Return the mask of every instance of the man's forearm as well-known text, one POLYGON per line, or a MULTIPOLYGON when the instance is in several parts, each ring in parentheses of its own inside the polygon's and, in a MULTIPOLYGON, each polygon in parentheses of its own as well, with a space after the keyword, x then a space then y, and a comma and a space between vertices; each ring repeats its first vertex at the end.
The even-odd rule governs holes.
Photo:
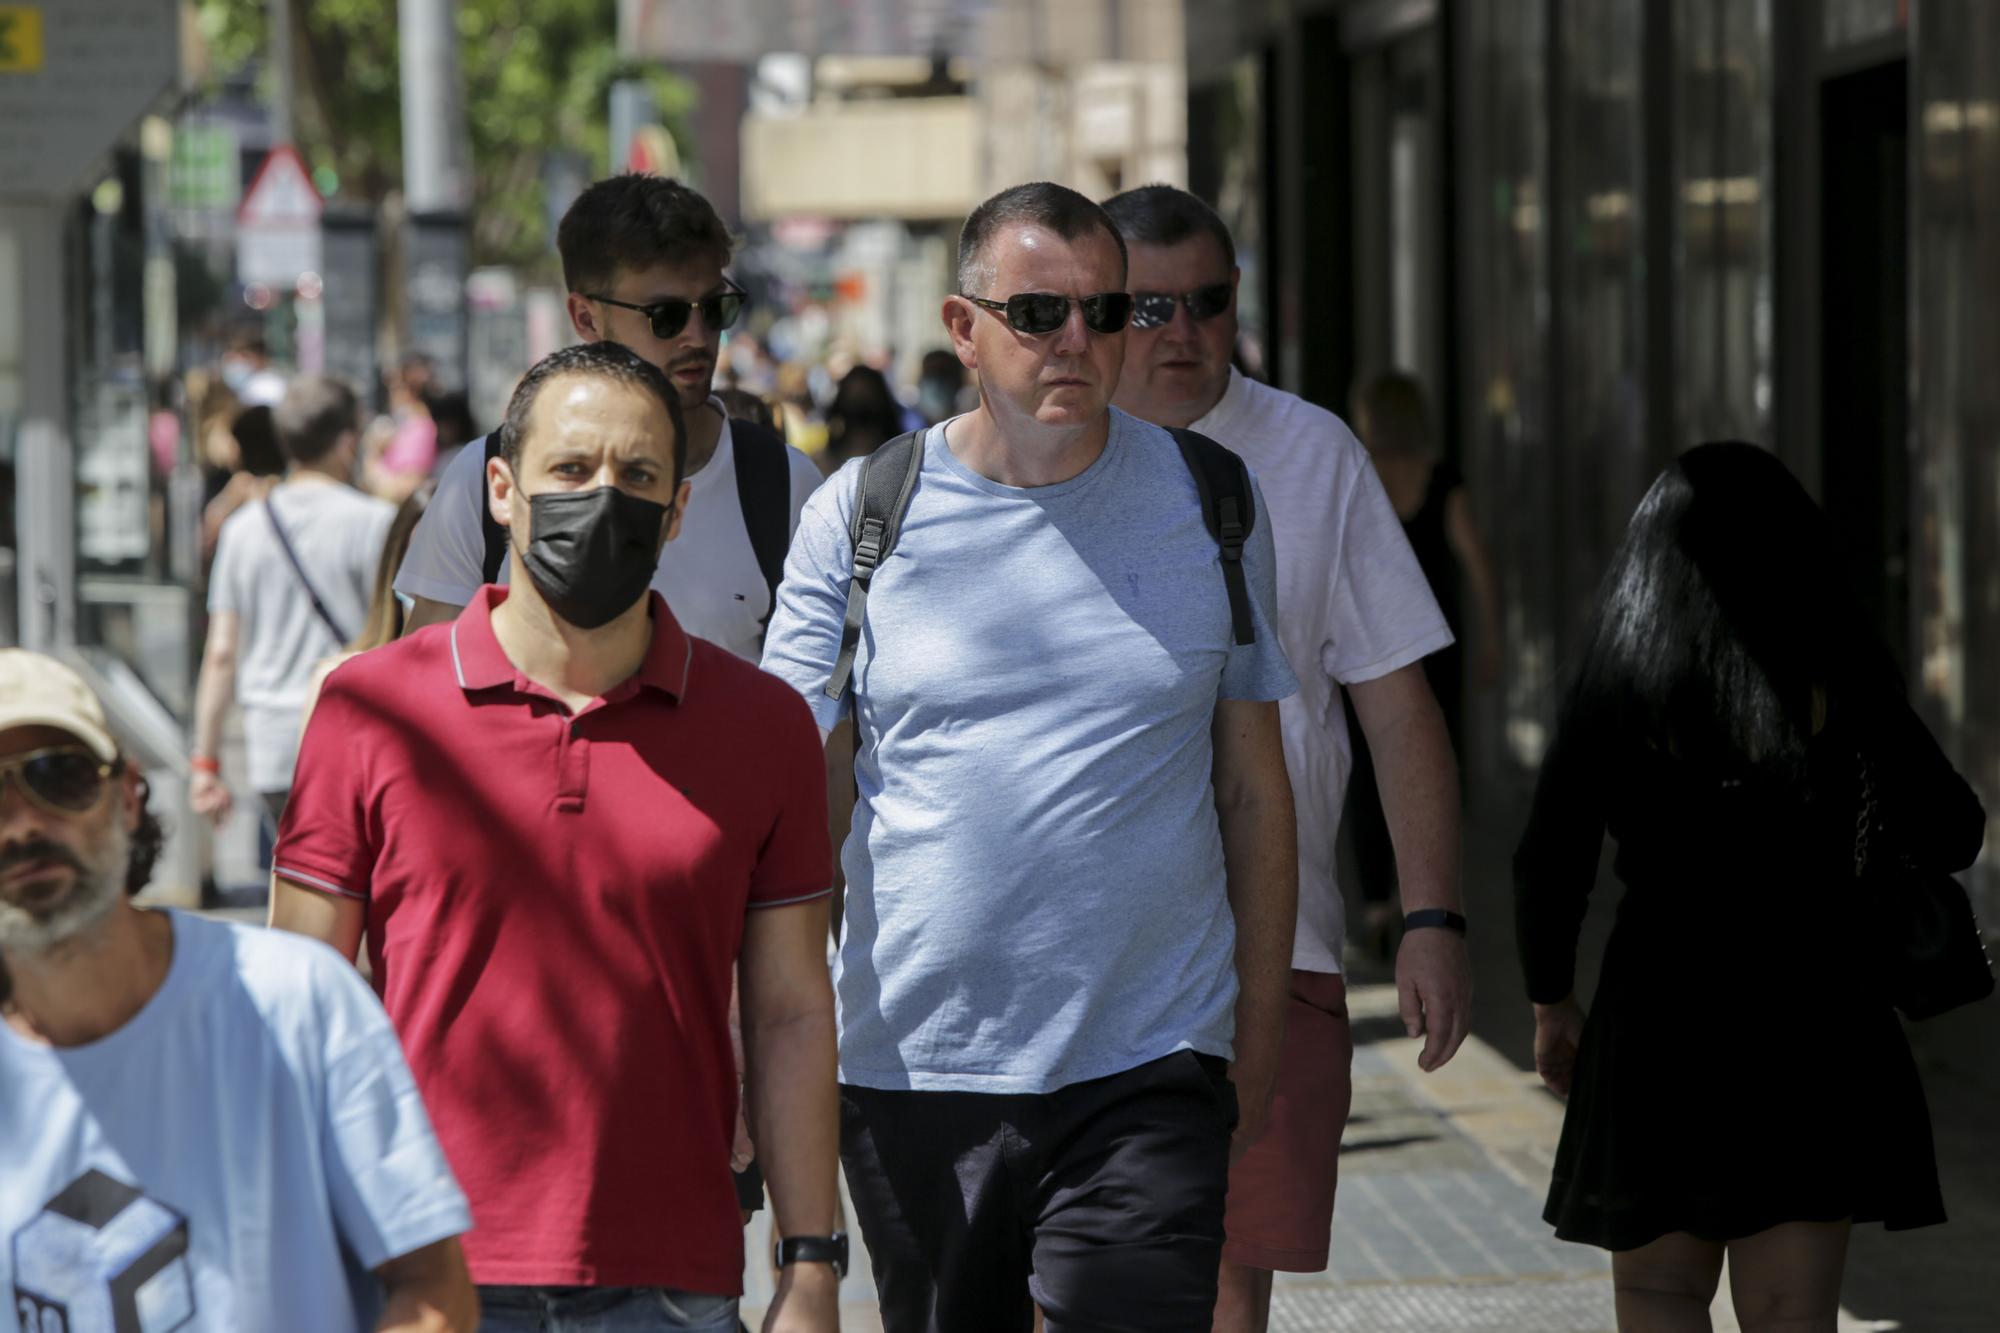
POLYGON ((473 1333, 480 1321, 479 1303, 458 1242, 455 1238, 434 1243, 382 1266, 376 1271, 384 1286, 384 1305, 376 1326, 376 1333, 473 1333))
POLYGON ((1283 1019, 1288 1002, 1297 906, 1297 854, 1295 814, 1288 788, 1279 799, 1252 799, 1218 808, 1230 904, 1235 921, 1238 986, 1234 1045, 1237 1063, 1268 1071, 1275 1068, 1282 1039, 1283 1019))
POLYGON ((1411 911, 1434 908, 1462 911, 1460 880, 1460 800, 1456 764, 1441 711, 1427 690, 1421 703, 1366 728, 1368 744, 1376 769, 1384 815, 1391 835, 1404 910, 1411 911))
POLYGON ((211 757, 218 756, 224 717, 235 693, 235 666, 233 661, 221 662, 212 660, 204 663, 198 680, 193 745, 195 754, 211 757))
POLYGON ((836 1029, 832 1012, 816 1010, 762 1023, 746 1021, 744 1028, 751 1130, 771 1198, 774 1223, 780 1235, 823 1236, 832 1232, 836 1213, 839 1109, 836 1082, 836 1029))

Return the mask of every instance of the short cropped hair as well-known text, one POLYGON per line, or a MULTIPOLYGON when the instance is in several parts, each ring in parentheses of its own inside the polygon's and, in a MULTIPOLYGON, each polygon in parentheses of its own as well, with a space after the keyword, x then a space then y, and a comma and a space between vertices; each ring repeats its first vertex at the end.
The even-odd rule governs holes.
POLYGON ((318 375, 295 377, 271 415, 281 451, 294 463, 310 465, 324 457, 337 445, 344 435, 358 430, 358 399, 353 389, 340 379, 318 375))
POLYGON ((1230 268, 1236 267, 1236 255, 1229 229, 1207 203, 1187 191, 1160 182, 1129 189, 1105 201, 1102 206, 1126 241, 1168 247, 1204 233, 1215 238, 1230 268))
POLYGON ((511 398, 501 430, 501 451, 511 470, 518 470, 525 442, 526 429, 535 402, 543 388, 556 379, 568 377, 596 378, 641 388, 655 396, 666 408, 672 427, 672 487, 677 490, 686 471, 687 439, 684 417, 677 394, 662 371, 622 345, 606 341, 574 345, 551 354, 531 368, 517 386, 511 398))
POLYGON ((1122 270, 1127 263, 1126 246, 1115 224, 1102 207, 1076 191, 1050 182, 1036 182, 1009 187, 985 201, 967 218, 959 238, 957 280, 960 295, 981 296, 993 279, 995 266, 987 252, 1002 229, 1010 225, 1029 224, 1046 228, 1065 240, 1075 240, 1095 229, 1102 229, 1117 246, 1122 270))
POLYGON ((623 173, 596 182, 584 190, 566 211, 558 227, 557 244, 568 291, 585 294, 600 293, 611 285, 619 269, 639 270, 662 264, 677 265, 708 262, 724 267, 732 258, 734 241, 723 221, 707 198, 678 180, 649 174, 623 173))

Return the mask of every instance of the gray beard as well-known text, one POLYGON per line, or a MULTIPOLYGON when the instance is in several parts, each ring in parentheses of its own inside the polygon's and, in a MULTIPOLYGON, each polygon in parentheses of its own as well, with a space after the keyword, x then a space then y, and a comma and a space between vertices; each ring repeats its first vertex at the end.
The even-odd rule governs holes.
POLYGON ((43 956, 89 932, 107 918, 124 895, 130 852, 130 835, 120 820, 112 819, 86 873, 79 876, 75 889, 48 914, 40 915, 0 899, 0 950, 26 959, 43 956))

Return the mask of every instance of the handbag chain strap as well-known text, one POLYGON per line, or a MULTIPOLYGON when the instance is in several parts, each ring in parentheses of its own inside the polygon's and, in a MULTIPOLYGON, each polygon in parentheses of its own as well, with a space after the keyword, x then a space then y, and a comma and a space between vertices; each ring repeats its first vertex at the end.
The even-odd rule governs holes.
POLYGON ((1878 810, 1878 806, 1872 768, 1864 756, 1858 759, 1861 797, 1856 818, 1854 850, 1854 872, 1857 879, 1864 878, 1870 858, 1871 836, 1878 810))

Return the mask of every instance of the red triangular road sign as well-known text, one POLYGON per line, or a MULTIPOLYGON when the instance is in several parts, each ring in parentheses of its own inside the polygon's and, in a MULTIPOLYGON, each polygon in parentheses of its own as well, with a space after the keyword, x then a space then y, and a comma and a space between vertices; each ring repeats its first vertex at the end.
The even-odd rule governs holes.
POLYGON ((324 203, 301 156, 291 144, 280 144, 271 150, 260 166, 238 209, 238 224, 244 227, 295 227, 316 226, 322 216, 324 203))

